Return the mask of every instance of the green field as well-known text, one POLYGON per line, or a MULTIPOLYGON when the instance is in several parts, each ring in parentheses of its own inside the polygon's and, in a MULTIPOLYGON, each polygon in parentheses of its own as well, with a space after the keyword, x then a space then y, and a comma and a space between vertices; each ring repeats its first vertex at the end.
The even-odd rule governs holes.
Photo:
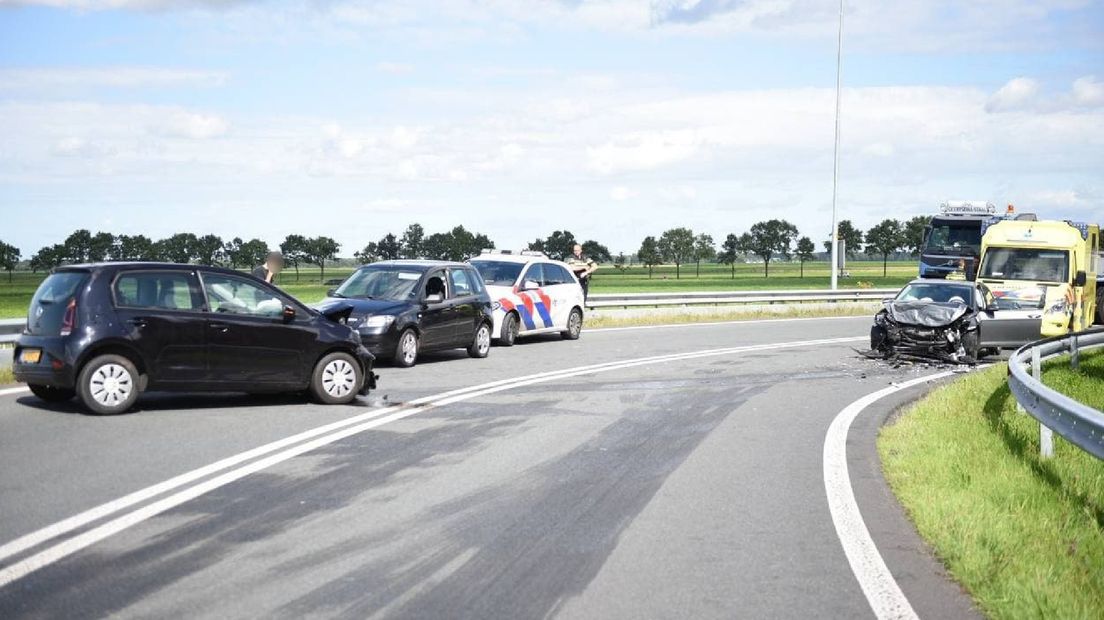
MULTIPOLYGON (((611 265, 603 265, 592 280, 591 293, 631 293, 826 288, 830 285, 830 272, 826 261, 805 264, 804 277, 800 277, 799 265, 792 263, 772 263, 769 277, 763 277, 762 263, 737 264, 734 277, 731 268, 725 265, 702 264, 700 277, 695 276, 695 265, 685 265, 681 270, 681 278, 677 278, 674 265, 655 267, 651 278, 646 268, 634 267, 619 271, 611 265)), ((888 277, 882 277, 882 264, 876 261, 851 261, 848 267, 850 277, 839 279, 840 288, 867 286, 892 288, 900 286, 917 275, 917 262, 893 262, 889 264, 888 277)), ((0 277, 0 318, 16 318, 25 316, 31 297, 45 275, 41 273, 15 272, 11 284, 6 277, 0 277)), ((279 276, 278 285, 308 304, 320 300, 330 287, 322 284, 319 269, 313 268, 300 268, 299 278, 290 270, 279 276)), ((352 271, 347 268, 327 268, 324 279, 343 278, 352 271)))
MULTIPOLYGON (((1039 458, 1039 425, 1031 416, 1019 413, 1007 386, 1007 365, 1000 364, 938 389, 910 409, 896 423, 883 429, 878 445, 888 481, 923 536, 946 565, 951 575, 971 593, 983 613, 994 618, 1104 618, 1104 464, 1055 435, 1055 458, 1047 460, 1039 458)), ((1104 405, 1104 353, 1083 357, 1081 374, 1068 370, 1068 360, 1057 360, 1044 368, 1044 382, 1098 408, 1104 405)))

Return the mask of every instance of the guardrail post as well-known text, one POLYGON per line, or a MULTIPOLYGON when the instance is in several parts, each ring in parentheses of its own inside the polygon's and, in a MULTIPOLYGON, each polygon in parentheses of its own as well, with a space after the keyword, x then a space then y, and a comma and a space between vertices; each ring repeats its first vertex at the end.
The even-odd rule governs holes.
MULTIPOLYGON (((1053 457, 1053 431, 1040 422, 1040 454, 1042 458, 1048 459, 1053 457)), ((1032 368, 1032 374, 1038 381, 1042 382, 1041 373, 1041 359, 1039 347, 1033 347, 1031 364, 1032 368)))
POLYGON ((1077 334, 1073 334, 1071 339, 1070 348, 1071 352, 1070 354, 1071 368, 1075 371, 1079 371, 1079 346, 1077 334))

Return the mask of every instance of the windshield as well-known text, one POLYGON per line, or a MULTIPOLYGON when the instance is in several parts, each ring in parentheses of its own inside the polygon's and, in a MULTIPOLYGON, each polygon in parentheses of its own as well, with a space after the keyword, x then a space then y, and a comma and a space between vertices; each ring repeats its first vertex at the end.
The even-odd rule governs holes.
POLYGON ((981 236, 981 227, 979 221, 965 222, 942 222, 936 219, 933 224, 924 249, 925 254, 936 254, 958 256, 977 256, 980 250, 981 236))
POLYGON ((409 301, 417 296, 417 286, 423 274, 418 270, 391 265, 363 266, 345 280, 336 291, 336 295, 340 297, 377 299, 399 301, 409 301))
POLYGON ((498 286, 513 286, 517 280, 524 265, 523 263, 503 261, 483 260, 474 260, 469 263, 475 267, 487 285, 498 286))
POLYGON ((898 301, 920 301, 946 303, 966 303, 972 293, 972 288, 967 286, 933 283, 924 283, 922 284, 909 284, 894 298, 898 301))
POLYGON ((1067 282, 1069 275, 1069 251, 1025 248, 989 248, 985 254, 979 274, 981 278, 1008 280, 1019 280, 1035 282, 1067 282))

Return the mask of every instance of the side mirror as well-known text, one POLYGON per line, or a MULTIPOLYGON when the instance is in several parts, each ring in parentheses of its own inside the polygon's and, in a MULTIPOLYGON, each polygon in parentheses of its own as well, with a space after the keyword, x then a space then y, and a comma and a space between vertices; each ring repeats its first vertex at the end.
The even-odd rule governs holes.
POLYGON ((1074 287, 1084 287, 1087 282, 1087 275, 1085 271, 1078 271, 1075 276, 1073 284, 1074 287))
POLYGON ((541 287, 537 282, 530 280, 523 281, 522 290, 535 290, 541 287))
POLYGON ((337 288, 331 288, 327 290, 326 295, 328 297, 334 297, 337 291, 337 288))
POLYGON ((295 319, 296 315, 296 311, 294 307, 290 306, 284 306, 282 313, 282 318, 285 323, 290 323, 295 319))
POLYGON ((995 312, 999 310, 1000 309, 997 303, 993 302, 985 306, 985 311, 988 312, 995 312))
POLYGON ((425 303, 430 304, 442 303, 444 299, 442 294, 436 293, 438 294, 432 294, 426 295, 425 299, 425 303))

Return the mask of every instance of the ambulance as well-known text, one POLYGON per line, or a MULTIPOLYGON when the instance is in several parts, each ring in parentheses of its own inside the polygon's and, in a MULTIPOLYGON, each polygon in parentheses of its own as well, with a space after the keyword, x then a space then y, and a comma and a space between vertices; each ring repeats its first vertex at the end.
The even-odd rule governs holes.
POLYGON ((1016 336, 1024 342, 1086 329, 1096 317, 1097 278, 1102 268, 1100 226, 1070 221, 1042 220, 1038 221, 994 219, 986 223, 983 230, 980 266, 976 279, 989 287, 995 298, 998 320, 987 323, 986 328, 1018 332, 1016 336))

